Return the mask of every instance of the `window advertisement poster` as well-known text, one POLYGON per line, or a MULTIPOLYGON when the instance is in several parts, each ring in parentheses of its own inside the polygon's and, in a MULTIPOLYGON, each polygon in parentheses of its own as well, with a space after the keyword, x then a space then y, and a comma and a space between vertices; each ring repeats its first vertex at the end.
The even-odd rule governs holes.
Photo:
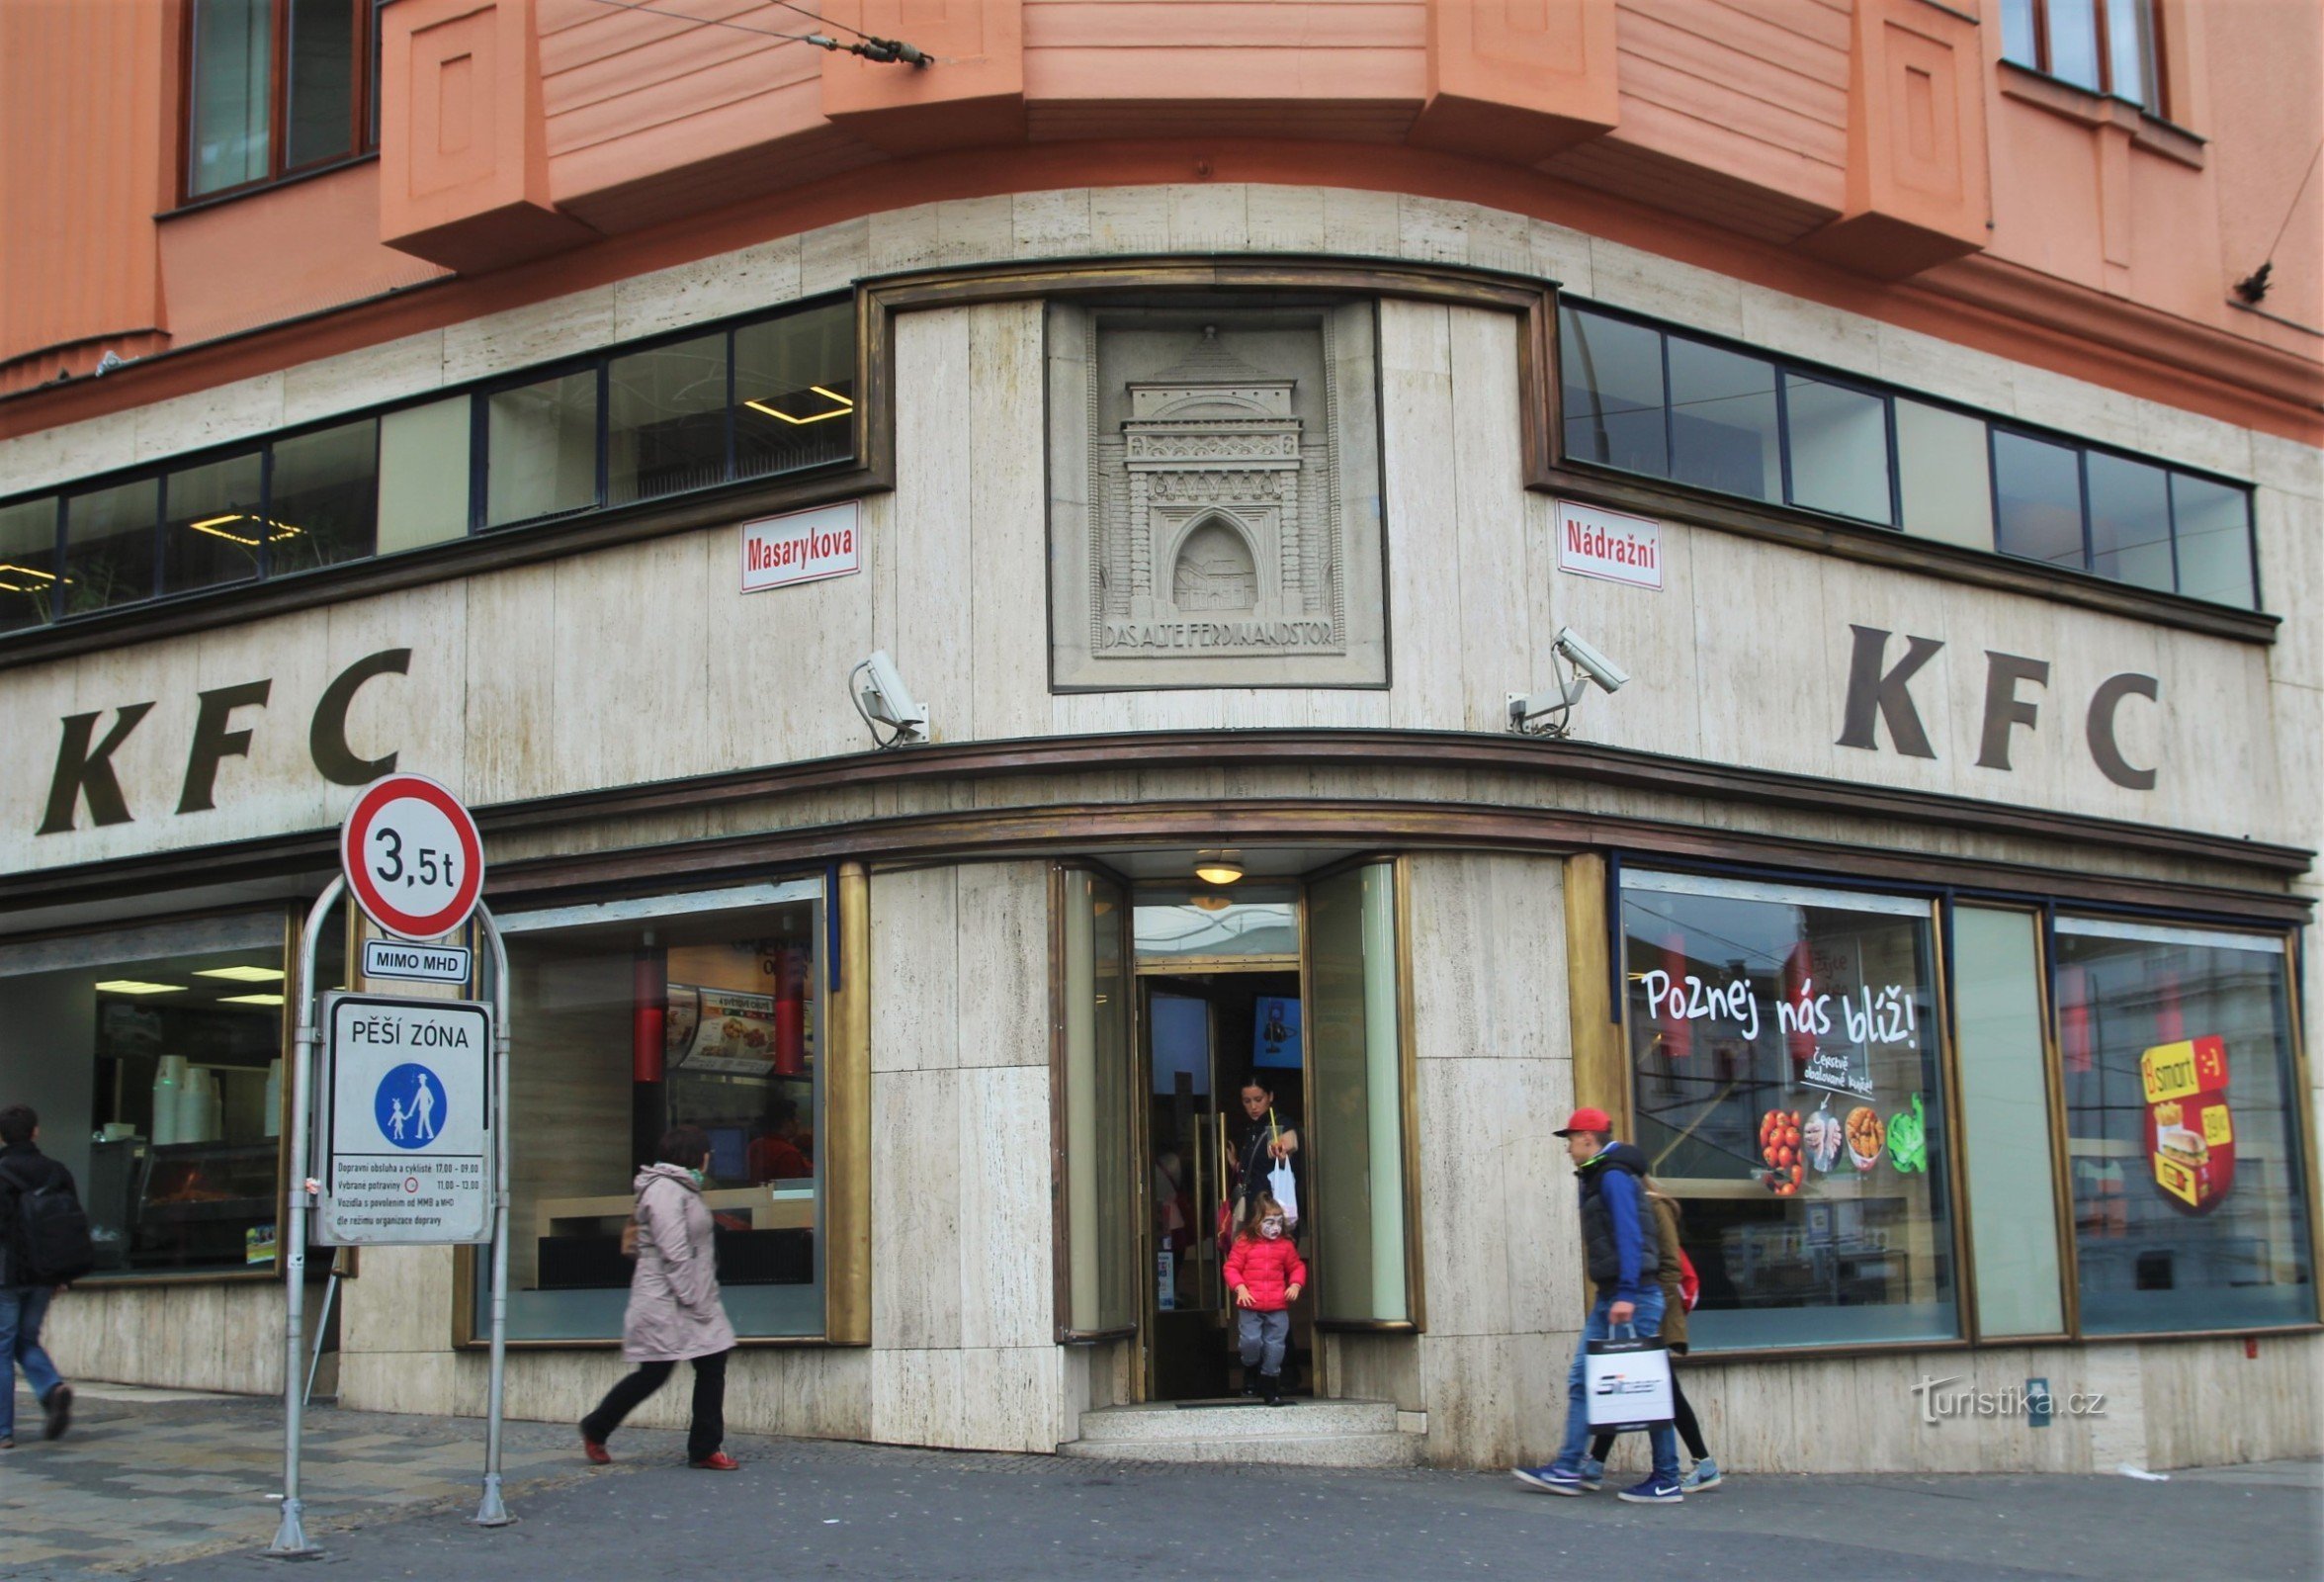
POLYGON ((2233 1187, 2235 1160, 2234 1127, 2227 1097, 2229 1074, 2224 1040, 2216 1035, 2149 1047, 2142 1053, 2139 1070, 2146 1103, 2146 1146, 2155 1183, 2182 1210, 2199 1214, 2211 1212, 2233 1187))
POLYGON ((670 1069, 726 1075, 767 1076, 775 1064, 776 1002, 773 995, 670 983, 666 1028, 670 1069))

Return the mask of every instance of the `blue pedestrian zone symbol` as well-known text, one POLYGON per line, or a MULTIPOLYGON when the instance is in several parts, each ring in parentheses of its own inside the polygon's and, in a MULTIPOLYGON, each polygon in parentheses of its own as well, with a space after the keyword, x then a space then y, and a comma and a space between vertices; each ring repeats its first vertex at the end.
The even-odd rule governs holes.
POLYGON ((445 1089, 439 1077, 429 1069, 416 1063, 403 1063, 392 1068, 382 1081, 375 1096, 375 1116, 382 1135, 395 1146, 407 1150, 425 1147, 436 1139, 448 1119, 449 1107, 445 1089))

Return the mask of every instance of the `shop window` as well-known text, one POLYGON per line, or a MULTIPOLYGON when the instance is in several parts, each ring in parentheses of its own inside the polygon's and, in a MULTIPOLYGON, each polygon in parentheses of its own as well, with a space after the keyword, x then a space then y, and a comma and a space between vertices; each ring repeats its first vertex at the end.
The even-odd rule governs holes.
POLYGON ((155 591, 155 535, 159 495, 158 479, 148 478, 68 497, 66 504, 66 559, 64 598, 67 613, 79 613, 151 598, 155 591))
POLYGON ((1138 893, 1135 911, 1135 946, 1140 959, 1169 959, 1186 965, 1210 959, 1241 961, 1271 958, 1295 963, 1301 951, 1297 888, 1245 882, 1229 893, 1203 888, 1143 887, 1138 893))
POLYGON ((2105 94, 2162 113, 2162 103, 2155 0, 2002 0, 2003 58, 2093 93, 2105 94))
POLYGON ((486 396, 485 527, 496 527, 586 509, 598 503, 596 449, 599 380, 594 368, 496 392, 486 396))
POLYGON ((1566 451, 1570 456, 1607 466, 1659 477, 1670 473, 1661 334, 1653 329, 1570 308, 1560 308, 1562 396, 1566 451))
POLYGON ((1893 521, 1886 401, 1879 396, 1787 371, 1785 378, 1785 422, 1794 504, 1883 525, 1893 521))
MULTIPOLYGON (((826 1015, 823 886, 811 880, 732 891, 570 908, 502 918, 510 958, 512 1164, 508 1335, 525 1341, 619 1338, 632 1266, 620 1254, 620 1229, 632 1212, 635 1177, 670 1125, 699 1125, 713 1144, 704 1201, 713 1210, 724 1304, 740 1337, 823 1335, 826 1015)), ((487 1327, 488 1280, 475 1279, 477 1334, 487 1327)))
POLYGON ((1738 880, 1627 872, 1620 891, 1627 1024, 1637 1143, 1682 1210, 1683 1239, 1702 1279, 1701 1304, 1688 1323, 1700 1351, 1947 1339, 1958 1336, 1946 1105, 1940 1073, 1932 904, 1918 900, 1738 880))
POLYGON ((1404 1325, 1415 1319, 1407 1231, 1412 1207, 1405 1098, 1413 1086, 1401 1030, 1396 864, 1376 861, 1308 885, 1311 975, 1306 1020, 1312 1063, 1309 1132, 1316 1212, 1313 1225, 1319 1322, 1345 1325, 1404 1325))
POLYGON ((1774 368, 1770 363, 1673 335, 1667 339, 1670 415, 1671 475, 1677 481, 1723 492, 1764 499, 1780 498, 1780 466, 1774 368))
POLYGON ((267 567, 269 575, 279 575, 371 556, 377 549, 379 424, 369 418, 275 442, 269 490, 267 567))
POLYGON ((2160 467, 2095 451, 2086 458, 2086 473, 2089 500, 2092 570, 2100 575, 2168 592, 2175 587, 2168 476, 2160 467))
POLYGON ((343 160, 376 145, 376 43, 372 0, 194 0, 189 11, 186 197, 210 197, 343 160))
POLYGON ((1963 1173, 1980 1338, 2055 1336, 2066 1330, 2057 1193, 2038 918, 2029 910, 1956 906, 1952 914, 1951 995, 1958 1011, 1956 1037, 1962 1111, 1963 1173))
POLYGON ((853 453, 856 382, 855 311, 851 303, 835 303, 741 327, 733 334, 735 477, 755 478, 842 460, 853 453))
POLYGON ((1129 895, 1118 882, 1088 869, 1060 868, 1054 898, 1063 949, 1058 1085, 1061 1091, 1064 1152, 1064 1267, 1061 1273, 1061 1329, 1074 1336, 1093 1336, 1126 1332, 1137 1323, 1139 1307, 1136 1188, 1131 1163, 1138 1157, 1132 1026, 1134 980, 1128 938, 1129 895))
POLYGON ((470 529, 473 399, 466 395, 386 413, 380 418, 377 548, 383 555, 465 537, 470 529))
POLYGON ((166 595, 258 576, 261 552, 267 534, 263 502, 263 459, 255 452, 171 473, 164 480, 164 519, 162 531, 161 591, 166 595))
POLYGON ((58 522, 57 502, 52 498, 35 498, 0 507, 0 632, 44 625, 54 620, 59 559, 57 550, 58 522))
POLYGON ((285 916, 270 912, 0 947, 0 979, 9 1014, 0 1020, 0 1093, 33 1106, 41 1115, 41 1147, 72 1170, 90 1218, 98 1262, 97 1276, 272 1270, 278 1212, 283 1102, 285 916))
POLYGON ((2079 571, 2086 564, 2079 459, 2073 448, 2007 431, 1993 434, 1993 471, 1996 499, 1997 546, 2002 552, 2079 571))
POLYGON ((2202 1331, 2312 1323, 2317 1317, 2301 1137, 2306 1099, 2295 1075, 2285 950, 2280 938, 2063 916, 2056 923, 2056 1000, 2083 1333, 2091 1335, 2202 1331))
POLYGON ((721 483, 727 477, 726 415, 728 407, 727 336, 715 334, 612 360, 609 375, 609 503, 618 504, 721 483))
POLYGON ((2250 608, 2257 607, 2250 497, 2245 490, 2183 474, 2173 474, 2171 484, 2180 591, 2189 596, 2250 608))
POLYGON ((1905 532, 1980 550, 1992 550, 1995 540, 1987 430, 1984 421, 1968 414, 1901 397, 1894 400, 1898 474, 1905 532))

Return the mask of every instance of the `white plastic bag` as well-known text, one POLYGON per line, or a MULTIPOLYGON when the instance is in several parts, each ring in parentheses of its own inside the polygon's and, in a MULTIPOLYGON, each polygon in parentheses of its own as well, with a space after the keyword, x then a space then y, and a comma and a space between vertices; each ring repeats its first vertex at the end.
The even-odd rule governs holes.
POLYGON ((1269 1191, 1284 1210, 1287 1226, 1297 1225, 1300 1215, 1295 1176, 1288 1159, 1275 1161, 1268 1174, 1269 1191))

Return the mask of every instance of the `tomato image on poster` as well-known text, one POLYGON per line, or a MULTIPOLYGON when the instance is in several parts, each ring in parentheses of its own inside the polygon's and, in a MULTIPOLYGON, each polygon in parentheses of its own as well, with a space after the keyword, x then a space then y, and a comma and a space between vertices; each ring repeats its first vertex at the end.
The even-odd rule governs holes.
POLYGON ((2140 1071, 2146 1103, 2145 1137, 2156 1185, 2183 1212, 2209 1213, 2231 1190, 2234 1174, 2234 1131, 2227 1096, 2229 1075, 2223 1038, 2208 1036, 2151 1047, 2142 1054, 2140 1071))

